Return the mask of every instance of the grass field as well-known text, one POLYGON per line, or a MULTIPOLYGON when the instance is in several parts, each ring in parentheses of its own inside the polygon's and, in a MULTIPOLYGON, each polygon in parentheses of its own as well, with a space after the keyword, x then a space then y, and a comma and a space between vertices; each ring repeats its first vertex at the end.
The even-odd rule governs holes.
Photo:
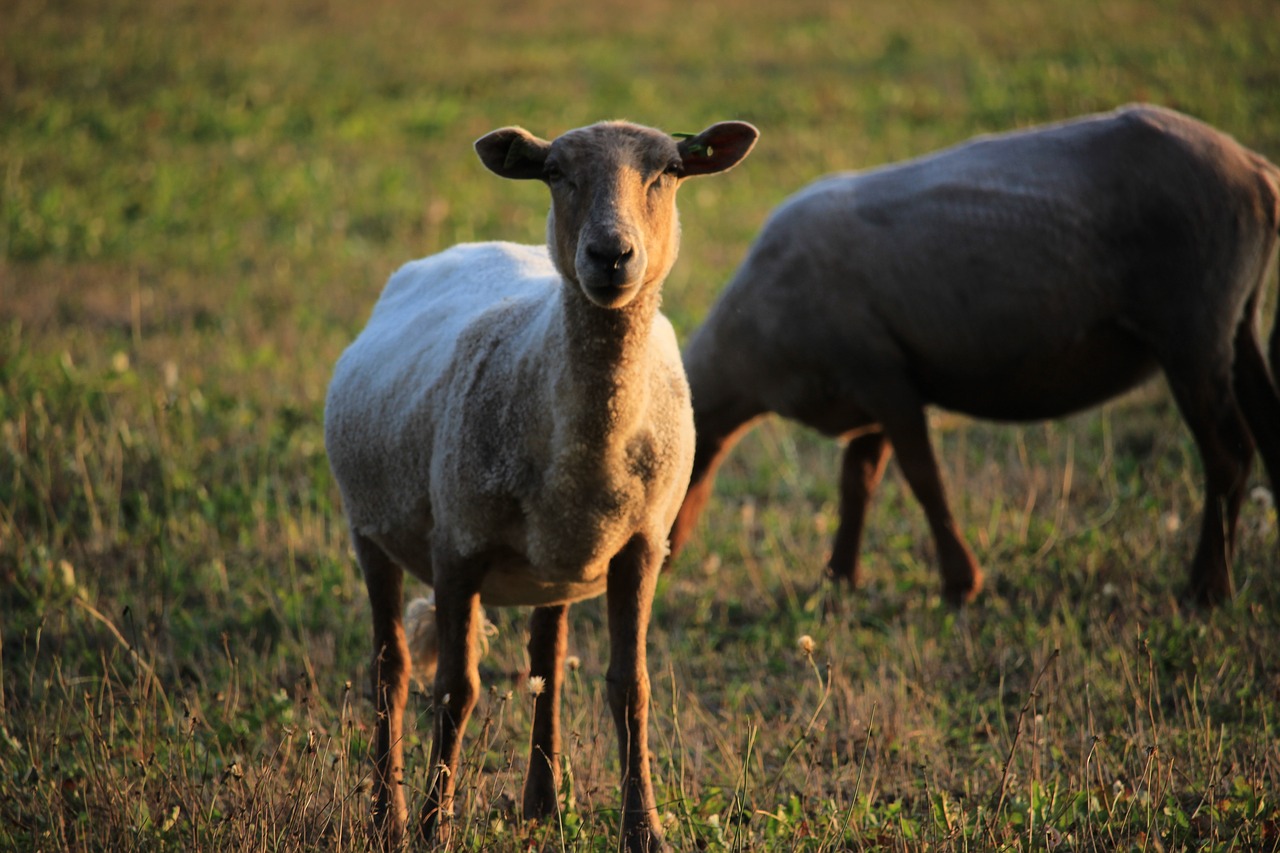
MULTIPOLYGON (((369 613, 323 450, 321 407, 330 371, 396 265, 463 239, 542 240, 546 189, 492 178, 470 149, 482 132, 515 122, 546 136, 602 118, 624 117, 681 132, 737 117, 761 128, 756 153, 729 176, 688 185, 681 196, 685 244, 664 303, 682 338, 692 331, 774 204, 819 174, 906 158, 968 137, 1145 99, 1192 112, 1280 162, 1280 18, 1273 0, 831 2, 796 0, 404 3, 5 0, 0 27, 0 850, 365 850, 370 769, 369 613)), ((892 466, 869 522, 866 587, 825 620, 820 573, 835 520, 837 445, 776 420, 752 432, 727 463, 698 537, 660 584, 650 638, 656 792, 673 847, 688 850, 1264 850, 1280 848, 1280 610, 1275 509, 1258 499, 1242 513, 1234 602, 1214 612, 1183 611, 1176 601, 1197 532, 1203 490, 1196 450, 1160 382, 1100 410, 1055 423, 1014 427, 936 415, 935 436, 958 518, 988 573, 988 590, 962 613, 943 606, 925 519, 892 466)), ((524 611, 492 611, 499 630, 481 667, 486 689, 466 739, 456 850, 613 850, 618 826, 617 752, 603 684, 608 642, 600 600, 574 607, 564 714, 571 764, 562 821, 531 827, 517 815, 533 700, 525 688, 524 611)), ((425 786, 431 700, 415 693, 407 726, 411 809, 425 786)))

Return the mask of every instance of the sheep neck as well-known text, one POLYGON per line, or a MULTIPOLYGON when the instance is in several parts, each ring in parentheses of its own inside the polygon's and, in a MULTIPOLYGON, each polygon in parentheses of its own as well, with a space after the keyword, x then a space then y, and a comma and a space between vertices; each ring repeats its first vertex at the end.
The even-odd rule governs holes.
POLYGON ((649 393, 648 375, 650 336, 660 297, 660 286, 650 282, 643 284, 641 293, 629 304, 622 308, 608 309, 594 305, 571 283, 566 282, 562 298, 566 350, 563 362, 565 384, 556 416, 568 420, 563 425, 580 438, 599 446, 607 444, 610 438, 626 436, 643 415, 649 393), (582 394, 584 388, 592 389, 591 393, 582 394))

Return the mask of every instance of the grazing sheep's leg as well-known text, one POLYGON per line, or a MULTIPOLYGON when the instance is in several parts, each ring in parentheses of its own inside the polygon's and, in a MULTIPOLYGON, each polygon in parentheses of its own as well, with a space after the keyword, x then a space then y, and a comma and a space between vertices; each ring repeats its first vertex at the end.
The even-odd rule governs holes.
POLYGON ((972 553, 961 536, 949 508, 937 463, 930 443, 924 411, 919 405, 898 405, 882 423, 899 460, 899 465, 914 494, 924 510, 935 540, 943 579, 943 595, 948 602, 958 605, 972 600, 982 588, 983 575, 972 553))
POLYGON ((664 569, 673 563, 691 536, 698 519, 705 508, 713 489, 718 460, 712 463, 695 456, 695 464, 690 485, 670 532, 670 549, 664 565, 664 569), (699 466, 699 461, 705 462, 699 466))
POLYGON ((723 459, 752 424, 756 414, 694 411, 697 430, 695 454, 689 487, 670 533, 670 550, 664 567, 670 565, 691 536, 697 522, 712 492, 718 467, 723 459))
POLYGON ((622 831, 625 848, 632 853, 649 853, 663 848, 650 774, 647 727, 647 719, 650 690, 646 658, 647 630, 660 562, 653 545, 641 536, 633 538, 611 562, 608 576, 607 599, 610 640, 610 662, 607 674, 609 700, 617 729, 623 774, 622 785, 622 831))
POLYGON ((1201 532, 1184 598, 1198 604, 1213 605, 1229 600, 1233 593, 1230 569, 1238 514, 1243 497, 1254 446, 1231 389, 1228 367, 1209 375, 1190 381, 1180 374, 1166 371, 1173 394, 1198 446, 1205 472, 1206 493, 1201 532))
POLYGON ((560 731, 560 693, 567 642, 568 605, 535 608, 532 616, 528 648, 531 662, 530 678, 539 677, 545 681, 545 688, 535 699, 531 750, 523 797, 523 811, 525 818, 544 818, 558 812, 561 744, 560 731))
POLYGON ((403 712, 407 701, 409 654, 401 619, 403 571, 373 542, 353 531, 352 540, 364 577, 371 605, 374 630, 374 652, 371 675, 376 714, 372 818, 374 833, 388 850, 401 846, 407 819, 407 812, 402 785, 404 767, 402 741, 403 712))
POLYGON ((1280 397, 1263 356, 1253 320, 1254 311, 1248 310, 1238 328, 1235 343, 1235 386, 1241 409, 1263 459, 1273 491, 1280 493, 1280 397))
POLYGON ((453 809, 453 797, 460 754, 461 737, 478 696, 480 686, 477 649, 478 633, 483 620, 477 579, 469 572, 467 566, 455 560, 446 562, 437 553, 434 557, 437 631, 439 653, 434 691, 436 710, 434 732, 431 754, 429 792, 421 814, 420 833, 425 839, 448 839, 453 809))
POLYGON ((892 448, 884 431, 878 430, 853 437, 844 451, 841 477, 840 516, 828 565, 828 576, 837 583, 843 582, 854 588, 861 582, 859 555, 865 520, 869 502, 883 476, 892 448))

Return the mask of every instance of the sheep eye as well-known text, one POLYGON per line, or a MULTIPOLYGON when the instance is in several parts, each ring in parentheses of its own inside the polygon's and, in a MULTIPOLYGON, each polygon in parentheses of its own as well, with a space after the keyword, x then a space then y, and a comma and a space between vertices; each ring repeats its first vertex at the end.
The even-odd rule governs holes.
POLYGON ((554 164, 547 164, 545 171, 545 178, 548 183, 555 184, 565 181, 566 177, 564 173, 558 165, 554 164))
POLYGON ((650 184, 650 189, 657 189, 669 183, 674 179, 680 177, 680 167, 678 163, 672 163, 662 171, 655 175, 650 184))

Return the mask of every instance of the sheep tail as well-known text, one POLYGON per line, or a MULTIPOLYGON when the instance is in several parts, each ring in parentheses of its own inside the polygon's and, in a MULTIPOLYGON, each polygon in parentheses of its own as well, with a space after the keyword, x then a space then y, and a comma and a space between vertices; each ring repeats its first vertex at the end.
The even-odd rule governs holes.
MULTIPOLYGON (((438 659, 438 647, 435 598, 433 592, 426 597, 414 599, 407 606, 404 618, 404 626, 412 663, 411 668, 412 677, 425 689, 429 689, 434 681, 438 659)), ((479 656, 487 654, 491 638, 498 634, 498 629, 482 612, 482 622, 479 634, 479 656)))
MULTIPOLYGON (((1255 155, 1258 162, 1259 172, 1269 192, 1271 208, 1270 212, 1272 225, 1280 236, 1280 167, 1259 155, 1255 155)), ((1276 315, 1273 325, 1269 345, 1268 359, 1273 377, 1280 377, 1280 298, 1276 300, 1276 315)), ((1258 284, 1260 288, 1265 287, 1265 279, 1258 284)))
POLYGON ((412 663, 411 670, 412 676, 423 685, 429 687, 434 680, 438 656, 435 601, 433 593, 429 597, 413 599, 407 606, 404 619, 404 626, 412 663))

